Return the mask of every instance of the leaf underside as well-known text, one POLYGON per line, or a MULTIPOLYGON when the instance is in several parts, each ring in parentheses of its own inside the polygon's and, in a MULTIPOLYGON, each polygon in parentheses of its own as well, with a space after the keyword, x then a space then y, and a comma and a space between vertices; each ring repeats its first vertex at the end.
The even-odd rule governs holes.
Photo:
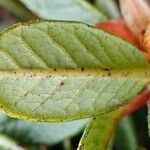
POLYGON ((148 63, 140 52, 136 48, 124 41, 116 37, 90 26, 76 22, 54 21, 39 21, 31 23, 18 24, 0 33, 0 107, 14 117, 35 121, 65 121, 94 116, 98 114, 113 110, 126 103, 136 95, 149 81, 150 72, 148 63))
POLYGON ((79 133, 83 130, 85 126, 88 122, 88 120, 80 120, 64 123, 40 123, 30 122, 14 119, 7 116, 6 114, 0 113, 0 133, 8 136, 13 138, 21 143, 32 144, 46 144, 50 145, 58 143, 79 133))
POLYGON ((24 0, 20 0, 24 5, 38 16, 44 19, 59 20, 70 20, 81 21, 87 23, 94 23, 102 21, 105 21, 107 17, 96 9, 96 8, 86 1, 84 0, 45 0, 44 1, 38 0, 32 0, 28 1, 24 0))

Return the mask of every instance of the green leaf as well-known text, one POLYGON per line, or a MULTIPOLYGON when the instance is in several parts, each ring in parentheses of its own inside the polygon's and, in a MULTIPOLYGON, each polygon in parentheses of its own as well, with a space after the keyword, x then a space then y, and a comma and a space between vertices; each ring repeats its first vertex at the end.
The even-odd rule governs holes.
POLYGON ((0 0, 0 5, 2 5, 7 8, 17 16, 19 16, 21 18, 26 20, 29 19, 33 18, 33 14, 30 13, 29 10, 24 7, 25 6, 21 4, 19 0, 0 0))
POLYGON ((148 123, 148 128, 149 138, 150 136, 150 100, 148 103, 148 115, 147 119, 148 123))
POLYGON ((20 0, 25 6, 40 17, 44 19, 64 20, 71 20, 80 21, 88 23, 95 23, 97 22, 106 20, 106 16, 105 16, 100 12, 93 6, 89 3, 84 0, 45 0, 44 1, 38 0, 29 0, 31 1, 24 0, 20 0))
POLYGON ((20 147, 20 146, 15 143, 16 142, 11 139, 1 134, 0 135, 0 149, 3 150, 24 150, 24 149, 20 147))
POLYGON ((12 138, 15 139, 21 143, 34 144, 47 144, 49 145, 58 143, 79 133, 84 128, 88 121, 89 120, 81 120, 65 123, 38 123, 28 122, 11 118, 1 113, 0 116, 0 133, 7 135, 12 138))
POLYGON ((120 118, 120 113, 119 115, 120 110, 117 110, 110 112, 103 115, 98 116, 92 119, 92 120, 89 124, 85 130, 82 138, 79 144, 78 150, 93 150, 91 149, 98 150, 111 150, 112 148, 112 147, 111 143, 114 135, 114 132, 116 128, 116 126, 120 118))
POLYGON ((116 147, 117 145, 116 149, 127 150, 134 150, 138 149, 139 145, 138 144, 138 140, 134 126, 134 123, 132 117, 127 117, 123 118, 119 124, 119 127, 117 131, 116 140, 116 147))
POLYGON ((83 118, 91 117, 114 109, 129 102, 137 93, 143 89, 146 84, 150 81, 150 74, 149 65, 140 51, 131 45, 124 41, 103 31, 84 24, 75 22, 53 21, 39 21, 34 23, 18 24, 4 31, 0 35, 0 103, 0 107, 10 115, 14 117, 35 121, 65 121, 83 118))
POLYGON ((119 9, 119 6, 118 6, 116 1, 114 0, 96 0, 95 2, 98 8, 105 14, 109 17, 112 18, 116 18, 120 16, 121 16, 119 9))

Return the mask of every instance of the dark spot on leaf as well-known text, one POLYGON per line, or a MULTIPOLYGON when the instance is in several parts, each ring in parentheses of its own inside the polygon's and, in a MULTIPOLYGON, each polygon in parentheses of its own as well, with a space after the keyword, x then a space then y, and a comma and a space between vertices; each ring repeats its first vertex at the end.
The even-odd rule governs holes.
POLYGON ((106 71, 110 71, 110 69, 106 68, 102 69, 102 70, 106 71))
POLYGON ((17 106, 17 102, 15 102, 14 105, 17 106))
POLYGON ((129 72, 126 72, 122 74, 123 76, 127 77, 129 74, 129 72))
POLYGON ((47 75, 49 76, 46 76, 46 78, 51 78, 51 75, 47 75))
POLYGON ((63 86, 64 85, 64 81, 61 81, 60 84, 60 86, 63 86))
POLYGON ((84 71, 84 68, 82 66, 81 71, 84 71))
POLYGON ((111 72, 110 71, 106 74, 109 76, 111 76, 111 72))
POLYGON ((34 74, 30 75, 30 77, 35 77, 36 75, 37 74, 34 74))

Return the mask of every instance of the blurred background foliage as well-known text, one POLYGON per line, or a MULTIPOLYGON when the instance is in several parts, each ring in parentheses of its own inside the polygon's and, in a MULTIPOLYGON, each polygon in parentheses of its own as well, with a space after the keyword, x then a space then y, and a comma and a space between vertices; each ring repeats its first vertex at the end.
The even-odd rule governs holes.
MULTIPOLYGON (((121 17, 118 0, 42 0, 4 0, 0 0, 0 30, 5 28, 14 23, 40 19, 74 20, 79 21, 93 25, 99 22, 103 22, 110 19, 121 17)), ((66 123, 35 123, 19 120, 12 118, 1 112, 0 115, 0 150, 73 150, 77 149, 78 144, 83 132, 84 128, 89 123, 89 119, 84 120, 80 120, 66 123)), ((147 110, 146 106, 136 112, 130 116, 123 119, 122 120, 119 125, 114 138, 114 150, 123 150, 150 149, 150 140, 148 136, 147 122, 146 118, 147 110)))

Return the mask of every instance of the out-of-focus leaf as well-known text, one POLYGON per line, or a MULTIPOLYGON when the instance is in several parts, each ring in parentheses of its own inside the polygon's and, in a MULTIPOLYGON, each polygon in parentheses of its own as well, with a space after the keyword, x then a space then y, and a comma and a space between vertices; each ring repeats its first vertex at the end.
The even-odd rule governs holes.
POLYGON ((1 134, 0 135, 0 150, 25 150, 19 146, 12 140, 5 136, 1 134))
POLYGON ((65 20, 73 20, 80 21, 88 23, 93 23, 106 20, 106 17, 93 6, 89 3, 84 0, 43 0, 45 1, 41 0, 20 0, 24 5, 40 17, 44 19, 65 20))
POLYGON ((71 122, 61 123, 38 123, 28 122, 20 120, 17 120, 9 117, 4 114, 1 113, 0 116, 0 133, 7 135, 18 141, 22 142, 20 143, 35 144, 47 144, 49 145, 58 143, 77 134, 82 131, 82 130, 85 126, 87 124, 88 120, 80 120, 71 122))
POLYGON ((103 115, 98 116, 92 119, 88 126, 87 127, 79 144, 79 146, 78 150, 110 150, 112 149, 111 145, 112 146, 111 142, 112 142, 115 129, 116 129, 116 125, 117 125, 120 118, 120 110, 117 110, 110 112, 103 115))
POLYGON ((122 119, 119 125, 119 126, 116 137, 116 143, 115 145, 117 149, 126 150, 134 150, 138 149, 139 145, 138 146, 138 141, 137 136, 135 130, 133 121, 131 117, 126 117, 122 119))
POLYGON ((20 3, 19 0, 0 0, 0 5, 2 5, 7 8, 13 13, 17 16, 24 19, 30 19, 34 17, 33 14, 20 3))
POLYGON ((148 118, 147 116, 148 124, 149 136, 150 138, 150 100, 148 103, 148 118))
POLYGON ((115 0, 97 0, 95 1, 98 8, 105 14, 109 17, 111 18, 115 18, 120 16, 121 15, 119 11, 119 8, 115 0))
POLYGON ((149 64, 139 50, 128 43, 120 39, 105 32, 81 23, 74 22, 54 21, 40 21, 36 22, 16 25, 6 30, 0 34, 0 95, 0 107, 9 114, 15 117, 35 121, 51 121, 51 122, 72 120, 91 117, 114 109, 127 103, 139 92, 145 87, 150 80, 150 75, 149 64))

